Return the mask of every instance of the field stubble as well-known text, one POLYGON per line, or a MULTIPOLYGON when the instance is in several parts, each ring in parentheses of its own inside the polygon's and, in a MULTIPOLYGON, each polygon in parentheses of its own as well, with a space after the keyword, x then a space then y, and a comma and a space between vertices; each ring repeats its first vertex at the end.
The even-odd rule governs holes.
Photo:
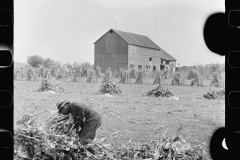
MULTIPOLYGON (((21 114, 19 105, 27 111, 32 111, 39 114, 45 110, 56 110, 55 104, 59 101, 65 99, 72 101, 81 101, 89 104, 103 116, 103 122, 97 133, 97 138, 101 138, 118 131, 118 137, 109 141, 112 145, 119 146, 127 143, 129 139, 134 142, 143 142, 157 137, 161 132, 162 128, 167 128, 168 131, 174 133, 182 123, 184 127, 182 133, 183 136, 187 136, 190 141, 197 141, 201 143, 205 142, 208 143, 212 133, 217 128, 225 125, 225 99, 209 100, 203 98, 203 93, 209 90, 209 87, 174 86, 163 85, 172 91, 176 97, 180 97, 180 100, 170 100, 165 98, 153 97, 147 97, 145 93, 154 87, 156 85, 146 84, 119 84, 119 86, 122 90, 122 94, 111 97, 103 96, 98 92, 102 83, 92 83, 64 82, 62 85, 65 90, 63 93, 45 94, 42 92, 33 92, 39 88, 42 82, 38 81, 15 81, 14 100, 14 121, 19 120, 21 114)), ((38 117, 43 121, 52 114, 45 112, 38 117)), ((118 82, 119 78, 113 81, 118 82)))

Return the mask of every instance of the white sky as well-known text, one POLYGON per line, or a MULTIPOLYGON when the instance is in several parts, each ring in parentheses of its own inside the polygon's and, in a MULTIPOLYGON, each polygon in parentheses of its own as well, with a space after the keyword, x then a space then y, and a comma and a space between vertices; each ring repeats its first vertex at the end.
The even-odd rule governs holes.
POLYGON ((195 61, 205 64, 215 62, 224 63, 225 58, 212 53, 206 46, 203 37, 203 29, 204 23, 208 15, 217 12, 225 12, 225 7, 224 0, 69 0, 14 0, 14 60, 20 62, 26 63, 27 57, 31 55, 38 55, 44 58, 48 58, 65 63, 82 62, 86 61, 93 64, 94 60, 94 42, 104 34, 111 28, 143 35, 146 35, 156 43, 161 48, 165 50, 174 57, 181 66, 186 65, 194 65, 195 61))

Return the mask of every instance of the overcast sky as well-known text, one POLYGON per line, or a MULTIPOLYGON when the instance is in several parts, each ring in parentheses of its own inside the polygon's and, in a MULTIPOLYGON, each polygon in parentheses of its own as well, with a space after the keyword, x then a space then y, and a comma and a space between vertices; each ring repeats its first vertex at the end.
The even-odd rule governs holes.
POLYGON ((161 48, 173 56, 181 66, 186 65, 194 65, 195 61, 205 64, 216 62, 224 63, 225 57, 218 56, 209 50, 206 46, 203 37, 203 29, 204 23, 208 15, 217 12, 225 12, 225 7, 224 0, 20 0, 14 0, 14 60, 20 62, 26 63, 27 57, 31 55, 38 55, 44 58, 49 58, 64 63, 68 62, 72 63, 76 61, 81 63, 85 61, 90 62, 92 65, 94 61, 94 42, 104 34, 111 28, 124 31, 146 35, 156 43, 161 48))

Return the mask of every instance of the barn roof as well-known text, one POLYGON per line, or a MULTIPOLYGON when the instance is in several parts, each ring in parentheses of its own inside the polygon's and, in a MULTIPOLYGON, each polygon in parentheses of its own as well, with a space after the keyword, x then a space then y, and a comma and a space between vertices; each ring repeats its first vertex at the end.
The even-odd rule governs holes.
MULTIPOLYGON (((161 48, 150 39, 146 36, 132 33, 128 32, 121 31, 113 29, 110 29, 107 33, 112 30, 114 32, 124 39, 128 44, 133 45, 140 46, 142 47, 155 49, 160 50, 161 48)), ((96 43, 100 38, 95 42, 96 43)))
POLYGON ((161 55, 159 56, 163 59, 172 61, 176 61, 176 59, 166 52, 167 51, 161 50, 160 53, 161 55))

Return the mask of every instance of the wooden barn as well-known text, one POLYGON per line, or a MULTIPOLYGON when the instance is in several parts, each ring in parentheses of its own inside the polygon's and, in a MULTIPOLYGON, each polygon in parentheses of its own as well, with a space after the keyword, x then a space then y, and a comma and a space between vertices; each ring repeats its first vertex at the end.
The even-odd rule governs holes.
POLYGON ((94 67, 99 66, 104 73, 106 68, 111 67, 112 71, 117 71, 121 68, 126 69, 134 68, 135 70, 140 69, 144 67, 150 70, 150 71, 158 69, 173 69, 175 72, 176 64, 176 59, 172 57, 172 56, 162 49, 150 39, 146 36, 136 34, 112 29, 111 29, 98 39, 94 44, 95 45, 94 50, 94 67))

